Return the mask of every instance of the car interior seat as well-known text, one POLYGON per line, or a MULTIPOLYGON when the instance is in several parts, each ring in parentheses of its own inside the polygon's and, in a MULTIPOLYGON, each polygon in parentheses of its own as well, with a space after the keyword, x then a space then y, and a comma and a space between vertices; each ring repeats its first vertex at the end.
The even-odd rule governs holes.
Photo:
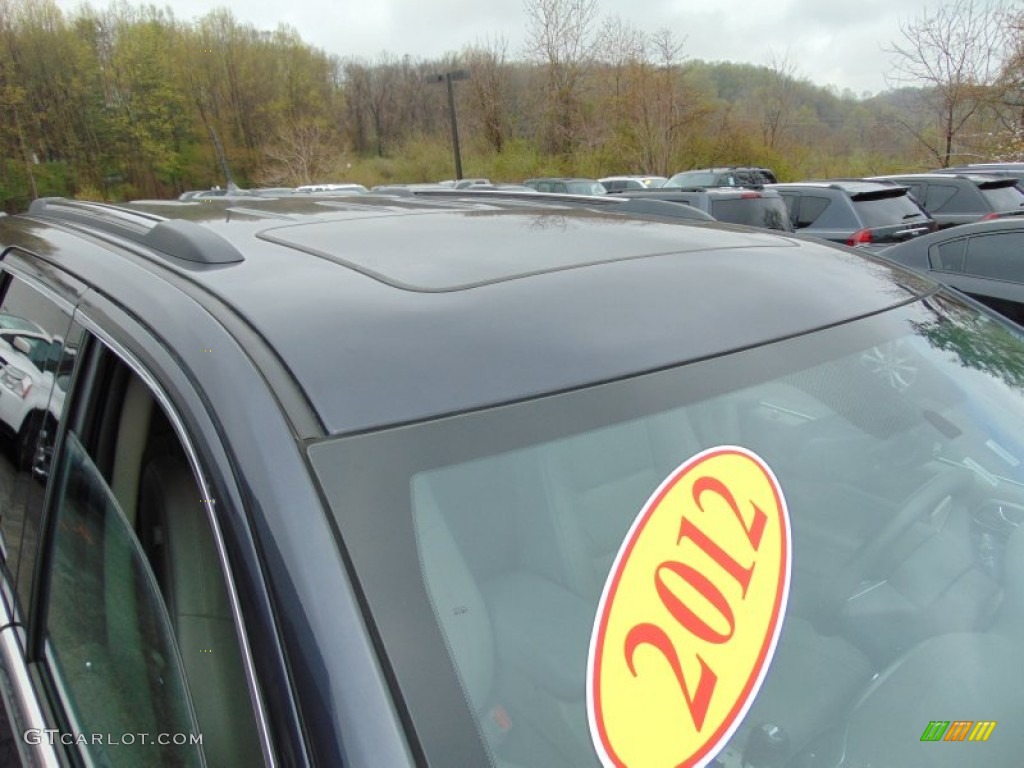
POLYGON ((649 497, 673 469, 700 450, 698 439, 684 416, 673 415, 665 418, 638 420, 599 429, 546 444, 539 449, 542 474, 562 571, 561 578, 566 587, 596 604, 615 557, 632 523, 649 497))
POLYGON ((412 489, 414 524, 424 581, 445 642, 468 704, 476 716, 485 743, 491 751, 496 768, 518 768, 499 754, 510 748, 505 730, 508 717, 496 694, 497 677, 495 639, 490 615, 482 593, 465 560, 436 501, 428 480, 421 476, 413 480, 412 489))
POLYGON ((151 527, 157 530, 140 531, 140 537, 158 545, 149 554, 166 602, 203 739, 203 749, 209 765, 244 768, 262 764, 261 748, 232 612, 212 530, 198 487, 183 451, 160 410, 153 407, 154 422, 165 422, 166 433, 154 437, 152 431, 146 450, 135 454, 141 462, 138 485, 138 518, 140 527, 151 527))

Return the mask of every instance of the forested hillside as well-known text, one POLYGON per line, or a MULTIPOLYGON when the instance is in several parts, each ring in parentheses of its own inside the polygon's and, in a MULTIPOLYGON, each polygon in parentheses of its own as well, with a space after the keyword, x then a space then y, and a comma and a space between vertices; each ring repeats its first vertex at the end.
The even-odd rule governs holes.
MULTIPOLYGON (((453 175, 445 87, 427 83, 428 75, 463 69, 471 76, 455 85, 465 175, 512 181, 543 174, 671 173, 685 168, 724 163, 769 165, 788 179, 934 167, 936 162, 922 143, 931 91, 927 85, 868 99, 823 88, 799 77, 800 62, 782 61, 770 67, 688 60, 684 41, 667 32, 647 32, 619 19, 589 19, 586 40, 566 41, 532 33, 529 51, 510 51, 500 37, 429 62, 386 53, 371 61, 325 53, 306 44, 293 29, 258 30, 221 9, 195 21, 176 19, 166 10, 115 5, 63 13, 49 0, 0 0, 0 199, 6 211, 21 210, 33 196, 66 195, 108 200, 171 196, 183 190, 225 183, 224 159, 239 186, 345 180, 369 184, 449 178, 453 175)), ((1019 149, 1012 136, 1020 116, 1004 104, 1002 110, 976 109, 952 153, 959 161, 1019 149)))

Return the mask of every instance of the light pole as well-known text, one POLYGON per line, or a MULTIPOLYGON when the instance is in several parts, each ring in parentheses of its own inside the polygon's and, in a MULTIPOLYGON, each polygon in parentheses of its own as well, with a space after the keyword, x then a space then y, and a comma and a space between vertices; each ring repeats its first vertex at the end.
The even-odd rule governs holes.
POLYGON ((442 74, 430 75, 426 81, 437 83, 442 82, 446 83, 449 106, 449 110, 455 167, 455 177, 457 181, 463 178, 454 95, 453 81, 469 79, 469 73, 465 70, 456 70, 442 74))

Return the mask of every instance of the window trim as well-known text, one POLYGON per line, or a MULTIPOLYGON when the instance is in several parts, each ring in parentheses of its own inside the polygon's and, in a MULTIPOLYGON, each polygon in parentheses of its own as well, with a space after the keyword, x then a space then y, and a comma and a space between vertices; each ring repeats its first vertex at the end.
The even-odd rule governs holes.
MULTIPOLYGON (((35 601, 35 578, 33 574, 30 588, 33 594, 31 605, 21 606, 15 585, 4 582, 2 599, 0 599, 0 655, 10 678, 10 689, 17 700, 17 710, 24 718, 24 725, 44 731, 52 725, 44 711, 52 712, 52 707, 45 705, 33 680, 29 633, 35 601)), ((34 273, 4 259, 0 264, 0 295, 5 295, 14 279, 34 290, 68 316, 70 328, 74 323, 76 305, 37 277, 34 273)), ((62 765, 56 743, 52 744, 44 739, 27 750, 20 733, 13 733, 20 755, 29 754, 45 767, 62 765)), ((47 481, 44 495, 40 524, 41 531, 46 522, 52 485, 47 481)), ((40 567, 44 553, 44 543, 40 540, 35 554, 34 571, 40 567)), ((58 426, 57 442, 65 425, 62 420, 58 426)), ((6 707, 11 704, 6 689, 3 696, 6 707)), ((8 249, 3 256, 14 250, 22 256, 26 253, 17 249, 8 249)), ((10 576, 5 547, 5 569, 10 576)), ((13 721, 9 711, 8 720, 13 721)))
POLYGON ((964 268, 966 265, 966 258, 968 245, 971 235, 966 235, 958 238, 936 243, 928 247, 926 254, 929 269, 936 272, 953 275, 966 275, 964 268), (939 253, 941 248, 950 246, 958 243, 962 245, 962 251, 960 269, 954 269, 941 266, 939 253))
MULTIPOLYGON (((69 330, 74 324, 76 305, 41 280, 34 274, 4 259, 0 264, 0 297, 5 298, 12 282, 17 279, 25 286, 39 293, 44 299, 53 303, 59 310, 67 315, 69 330)), ((4 568, 13 578, 10 591, 4 590, 3 598, 8 600, 5 611, 9 616, 9 622, 24 626, 27 632, 33 625, 33 607, 36 601, 35 570, 38 569, 44 546, 41 539, 37 544, 32 565, 34 571, 28 576, 32 582, 29 586, 31 600, 29 605, 22 605, 17 585, 22 565, 23 552, 19 552, 18 571, 12 574, 7 559, 7 547, 4 545, 4 568)), ((47 512, 50 502, 50 484, 47 480, 43 497, 42 508, 39 523, 41 532, 46 524, 47 512)), ((54 449, 56 450, 64 422, 63 418, 58 424, 58 432, 54 440, 54 449)), ((31 653, 32 647, 26 641, 25 650, 31 653)), ((31 657, 26 655, 25 664, 31 663, 31 657)), ((14 249, 10 249, 2 255, 6 256, 14 249)), ((23 526, 28 523, 25 519, 23 526)), ((69 391, 73 388, 73 381, 69 391)))
POLYGON ((11 700, 8 689, 17 701, 17 710, 23 717, 22 723, 14 722, 9 708, 7 716, 20 757, 27 753, 33 756, 43 768, 59 768, 62 764, 58 756, 56 743, 51 744, 47 739, 41 739, 29 749, 17 727, 23 725, 30 729, 47 730, 51 725, 44 714, 44 709, 36 688, 32 682, 32 677, 27 659, 24 626, 14 620, 6 605, 0 603, 0 658, 9 675, 10 687, 4 686, 2 695, 4 706, 10 708, 11 700))
MULTIPOLYGON (((168 395, 140 361, 91 318, 87 313, 75 308, 71 320, 82 326, 87 333, 82 347, 99 344, 137 376, 153 398, 163 409, 184 452, 203 498, 211 498, 211 486, 203 469, 196 449, 185 428, 184 422, 168 395)), ((242 661, 260 744, 260 748, 266 768, 277 768, 278 763, 274 753, 264 695, 257 676, 251 646, 246 632, 236 585, 228 559, 222 531, 210 505, 204 505, 226 589, 242 661)), ((43 525, 47 528, 44 557, 38 561, 37 572, 49 565, 52 543, 50 514, 52 486, 48 482, 43 525)), ((45 635, 41 630, 46 616, 40 608, 32 624, 38 642, 42 642, 45 635)), ((68 421, 61 423, 54 455, 60 452, 68 421)), ((69 394, 72 405, 79 400, 83 382, 78 381, 69 394)), ((52 659, 47 642, 42 655, 50 665, 52 659)), ((95 378, 95 370, 90 370, 79 375, 95 378)), ((86 353, 91 359, 95 359, 91 351, 86 353)), ((47 677, 56 680, 56 676, 51 673, 47 677)), ((54 668, 48 665, 48 673, 54 668)))

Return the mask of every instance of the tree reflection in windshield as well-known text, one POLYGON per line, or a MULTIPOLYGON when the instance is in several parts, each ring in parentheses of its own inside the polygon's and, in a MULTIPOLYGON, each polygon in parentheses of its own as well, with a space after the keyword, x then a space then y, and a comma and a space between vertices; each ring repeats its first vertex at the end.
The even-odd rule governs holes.
POLYGON ((996 377, 1012 388, 1024 391, 1024 358, 1020 353, 1020 344, 1024 335, 997 321, 962 304, 938 298, 937 302, 942 318, 925 322, 911 321, 911 325, 936 348, 954 354, 962 365, 996 377))

